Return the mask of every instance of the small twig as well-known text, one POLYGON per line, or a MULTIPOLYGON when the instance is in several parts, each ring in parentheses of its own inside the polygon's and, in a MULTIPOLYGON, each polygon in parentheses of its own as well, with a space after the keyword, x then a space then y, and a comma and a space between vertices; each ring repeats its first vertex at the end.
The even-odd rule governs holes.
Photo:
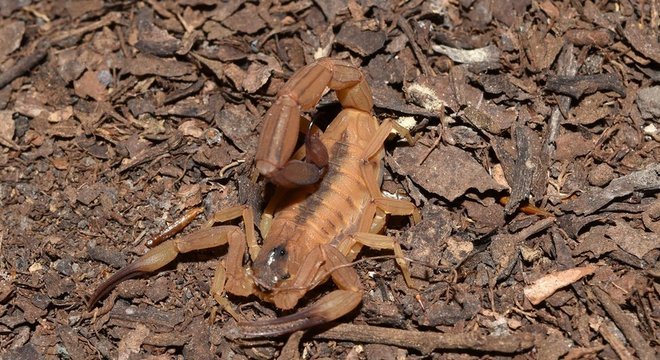
POLYGON ((43 60, 47 54, 47 50, 48 46, 44 46, 44 44, 39 44, 33 52, 27 56, 19 60, 16 64, 6 71, 0 74, 0 89, 4 87, 15 79, 21 76, 27 72, 43 60))
POLYGON ((205 210, 201 207, 196 207, 189 210, 175 221, 171 224, 164 230, 147 241, 146 246, 150 248, 154 247, 158 245, 169 238, 178 233, 189 224, 200 214, 205 210))
POLYGON ((606 292, 599 288, 593 286, 592 290, 598 300, 610 317, 636 351, 636 356, 640 359, 656 359, 655 352, 641 334, 629 318, 606 292))
POLYGON ((298 349, 303 335, 304 335, 304 331, 298 331, 291 334, 288 339, 281 351, 278 360, 296 360, 300 359, 300 354, 298 349))
POLYGON ((110 12, 102 18, 96 22, 90 23, 77 27, 74 26, 74 30, 68 30, 57 34, 50 39, 51 43, 56 43, 66 39, 70 37, 76 36, 80 36, 86 33, 91 32, 104 27, 121 21, 122 19, 122 14, 118 12, 110 12))
POLYGON ((443 136, 442 137, 442 132, 438 132, 437 138, 436 139, 426 152, 421 158, 417 165, 421 166, 424 162, 430 155, 438 146, 442 140, 443 136))
POLYGON ((415 40, 414 33, 410 25, 407 21, 403 16, 399 16, 397 23, 408 39, 410 44, 424 74, 428 76, 435 76, 435 72, 433 70, 429 65, 427 59, 424 55, 419 46, 415 40))
POLYGON ((340 324, 321 333, 312 336, 316 339, 323 339, 384 344, 418 350, 423 354, 428 354, 433 351, 440 350, 466 350, 487 352, 516 353, 528 350, 535 346, 535 336, 530 333, 520 333, 512 335, 494 336, 477 334, 473 332, 461 333, 441 333, 428 331, 424 332, 408 330, 403 330, 364 325, 340 324))

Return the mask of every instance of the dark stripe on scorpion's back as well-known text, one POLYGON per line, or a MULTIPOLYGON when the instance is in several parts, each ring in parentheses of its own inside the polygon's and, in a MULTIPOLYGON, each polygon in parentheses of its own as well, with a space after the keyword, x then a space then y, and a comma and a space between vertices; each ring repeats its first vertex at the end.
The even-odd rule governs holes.
MULTIPOLYGON (((295 218, 296 223, 302 225, 315 216, 318 210, 324 207, 332 212, 343 222, 344 218, 344 214, 333 206, 323 204, 328 198, 328 193, 337 191, 331 187, 339 178, 347 175, 340 170, 349 155, 349 146, 346 142, 348 138, 348 134, 344 131, 339 141, 335 142, 333 146, 329 149, 329 165, 327 171, 320 184, 318 189, 310 195, 304 202, 295 218)), ((346 202, 352 202, 351 198, 347 198, 346 202)))

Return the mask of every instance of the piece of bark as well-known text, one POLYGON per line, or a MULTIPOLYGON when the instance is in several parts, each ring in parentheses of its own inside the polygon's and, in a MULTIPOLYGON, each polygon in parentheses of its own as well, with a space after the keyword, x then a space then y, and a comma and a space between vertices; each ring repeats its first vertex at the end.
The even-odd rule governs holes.
POLYGON ((660 164, 655 164, 645 169, 636 171, 611 181, 609 185, 603 189, 595 189, 583 194, 578 198, 565 204, 561 208, 566 211, 571 211, 580 215, 587 215, 595 212, 617 198, 628 195, 635 191, 652 191, 660 189, 660 164))
POLYGON ((618 76, 615 74, 597 74, 593 75, 563 76, 549 76, 545 87, 549 91, 570 96, 575 99, 579 99, 584 95, 592 94, 598 91, 614 91, 623 97, 626 94, 625 87, 618 76))

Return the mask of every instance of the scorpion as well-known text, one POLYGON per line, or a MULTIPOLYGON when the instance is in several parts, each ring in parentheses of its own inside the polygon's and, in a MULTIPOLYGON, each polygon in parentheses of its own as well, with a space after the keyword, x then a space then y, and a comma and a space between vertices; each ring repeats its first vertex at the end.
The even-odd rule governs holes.
POLYGON ((409 216, 413 224, 420 221, 419 211, 410 201, 385 197, 380 190, 383 174, 384 142, 393 129, 404 135, 405 130, 387 118, 381 124, 372 114, 373 101, 370 88, 361 70, 348 62, 329 58, 322 58, 296 72, 277 94, 276 101, 266 114, 255 161, 258 171, 279 187, 265 209, 259 226, 264 239, 261 248, 257 243, 252 209, 244 204, 213 213, 201 229, 159 244, 137 260, 121 269, 99 286, 88 302, 89 308, 123 280, 164 267, 182 253, 228 245, 224 264, 219 264, 211 284, 211 295, 233 315, 230 305, 222 295, 226 292, 239 296, 255 295, 283 310, 292 310, 308 291, 329 279, 338 287, 302 310, 284 316, 266 320, 238 321, 239 337, 251 338, 283 335, 335 320, 352 311, 361 303, 363 290, 356 271, 351 265, 363 246, 392 250, 408 286, 414 288, 406 259, 398 242, 393 238, 383 234, 387 215, 409 216), (304 147, 294 155, 298 135, 302 130, 300 112, 314 108, 327 89, 335 91, 343 109, 320 136, 307 134, 304 147), (245 231, 235 225, 215 225, 242 217, 245 231), (247 252, 252 266, 243 263, 247 252))

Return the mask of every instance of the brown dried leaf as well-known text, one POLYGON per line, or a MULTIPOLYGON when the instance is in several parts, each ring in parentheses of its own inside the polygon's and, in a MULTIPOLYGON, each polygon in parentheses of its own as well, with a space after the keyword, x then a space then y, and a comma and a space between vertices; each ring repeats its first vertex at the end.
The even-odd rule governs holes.
POLYGON ((251 63, 248 68, 247 73, 242 83, 242 87, 246 92, 251 94, 256 92, 260 88, 268 81, 273 70, 270 66, 266 65, 262 65, 258 63, 251 63))
POLYGON ((587 139, 579 132, 565 132, 558 137, 556 141, 556 145, 555 160, 562 161, 574 160, 577 157, 585 155, 592 151, 595 145, 594 141, 587 139))
POLYGON ((201 121, 197 120, 189 120, 191 121, 186 121, 181 124, 177 129, 185 136, 190 136, 195 138, 199 138, 203 135, 204 131, 204 125, 201 121))
POLYGON ((4 22, 0 22, 0 64, 3 63, 7 55, 11 54, 14 51, 19 48, 25 31, 25 23, 21 21, 16 21, 6 22, 2 21, 4 22))
POLYGON ((85 66, 82 62, 80 58, 80 50, 76 48, 72 48, 63 50, 54 55, 56 60, 57 65, 56 69, 58 73, 67 83, 73 81, 79 77, 85 70, 85 66))
POLYGON ((138 40, 135 45, 140 51, 162 57, 174 55, 181 45, 181 41, 168 33, 167 31, 158 27, 153 24, 153 10, 148 7, 144 7, 138 14, 136 18, 138 33, 138 40))
POLYGON ((421 167, 418 165, 427 150, 421 147, 403 147, 395 149, 392 165, 398 173, 409 176, 420 186, 427 190, 452 201, 463 195, 470 189, 477 189, 480 193, 489 190, 502 191, 504 187, 495 182, 490 175, 469 153, 452 146, 440 145, 432 151, 421 167))
POLYGON ((336 42, 357 53, 362 56, 369 56, 382 48, 387 37, 384 31, 379 30, 375 31, 361 27, 357 22, 350 21, 343 24, 339 32, 336 37, 336 42))
POLYGON ((575 256, 587 253, 591 254, 590 258, 599 258, 604 254, 617 250, 617 245, 605 236, 608 227, 604 226, 595 226, 588 231, 580 235, 577 240, 580 244, 571 251, 575 256))
POLYGON ((537 305, 553 294, 558 290, 582 278, 595 272, 599 267, 590 264, 589 266, 580 267, 553 273, 536 280, 534 283, 524 288, 523 292, 525 296, 533 305, 537 305))
POLYGON ((182 208, 190 208, 200 204, 202 200, 201 186, 198 184, 182 184, 177 193, 177 196, 179 200, 179 203, 183 203, 182 208))
POLYGON ((508 27, 513 26, 515 20, 521 17, 528 12, 527 8, 529 7, 532 2, 531 0, 498 0, 496 6, 492 6, 492 14, 494 18, 502 22, 508 27))
POLYGON ((527 40, 528 46, 524 48, 530 61, 530 69, 535 72, 544 70, 550 67, 559 53, 563 45, 563 39, 556 37, 549 33, 544 34, 540 31, 533 31, 529 33, 527 40))
POLYGON ((9 110, 2 110, 0 113, 0 139, 12 141, 15 131, 15 122, 13 118, 13 111, 9 110))
POLYGON ((615 112, 615 109, 607 102, 611 102, 611 98, 602 92, 598 92, 596 93, 585 97, 573 111, 573 116, 570 116, 568 120, 570 123, 587 125, 592 124, 601 119, 602 119, 615 112))
POLYGON ((235 13, 223 21, 223 25, 233 30, 248 34, 253 34, 263 29, 267 25, 258 14, 257 7, 252 4, 246 4, 243 9, 235 13))
POLYGON ((82 77, 74 82, 74 87, 76 94, 82 98, 89 97, 97 101, 104 101, 108 98, 108 93, 105 86, 99 80, 99 72, 95 71, 89 71, 89 70, 84 73, 82 77))
POLYGON ((628 21, 623 32, 624 35, 634 49, 638 51, 656 63, 660 63, 660 44, 657 35, 657 27, 655 30, 633 21, 628 21))
POLYGON ((218 80, 223 79, 225 66, 222 62, 205 58, 193 52, 189 53, 211 70, 215 75, 218 80))
POLYGON ((636 171, 622 177, 612 180, 610 184, 604 189, 594 189, 580 196, 580 197, 561 206, 562 210, 571 211, 583 215, 593 213, 606 205, 616 198, 628 195, 634 191, 647 191, 660 189, 660 164, 655 164, 645 169, 636 171))
POLYGON ((138 54, 135 58, 130 60, 126 65, 125 70, 136 76, 151 75, 156 75, 168 77, 178 77, 195 73, 195 68, 193 64, 178 61, 174 59, 164 59, 150 55, 138 54))
POLYGON ((229 63, 224 69, 224 73, 229 80, 234 84, 237 90, 242 91, 242 85, 245 80, 247 76, 246 72, 234 63, 229 63))
POLYGON ((497 229, 505 225, 505 216, 504 209, 501 205, 497 203, 491 198, 489 202, 480 203, 473 201, 466 201, 462 204, 466 209, 469 217, 473 222, 472 227, 477 233, 484 234, 488 234, 497 229))
POLYGON ((652 204, 642 215, 642 219, 644 224, 647 229, 657 234, 660 234, 660 199, 656 199, 652 204))
POLYGON ((73 18, 78 18, 86 14, 92 13, 98 11, 103 8, 104 4, 104 0, 81 0, 77 1, 67 1, 59 5, 65 7, 69 15, 73 18))
POLYGON ((227 104, 215 119, 217 127, 221 130, 224 135, 228 138, 241 150, 248 153, 255 148, 257 140, 253 131, 258 120, 249 113, 244 105, 239 105, 227 104))
POLYGON ((617 221, 615 226, 609 227, 606 233, 621 249, 641 259, 650 251, 657 248, 660 248, 660 234, 647 232, 631 227, 629 224, 622 221, 617 221))
POLYGON ((515 108, 507 108, 488 102, 483 102, 478 108, 473 106, 468 106, 463 110, 463 114, 466 120, 480 130, 493 134, 500 134, 509 129, 515 121, 517 117, 517 112, 515 108))

